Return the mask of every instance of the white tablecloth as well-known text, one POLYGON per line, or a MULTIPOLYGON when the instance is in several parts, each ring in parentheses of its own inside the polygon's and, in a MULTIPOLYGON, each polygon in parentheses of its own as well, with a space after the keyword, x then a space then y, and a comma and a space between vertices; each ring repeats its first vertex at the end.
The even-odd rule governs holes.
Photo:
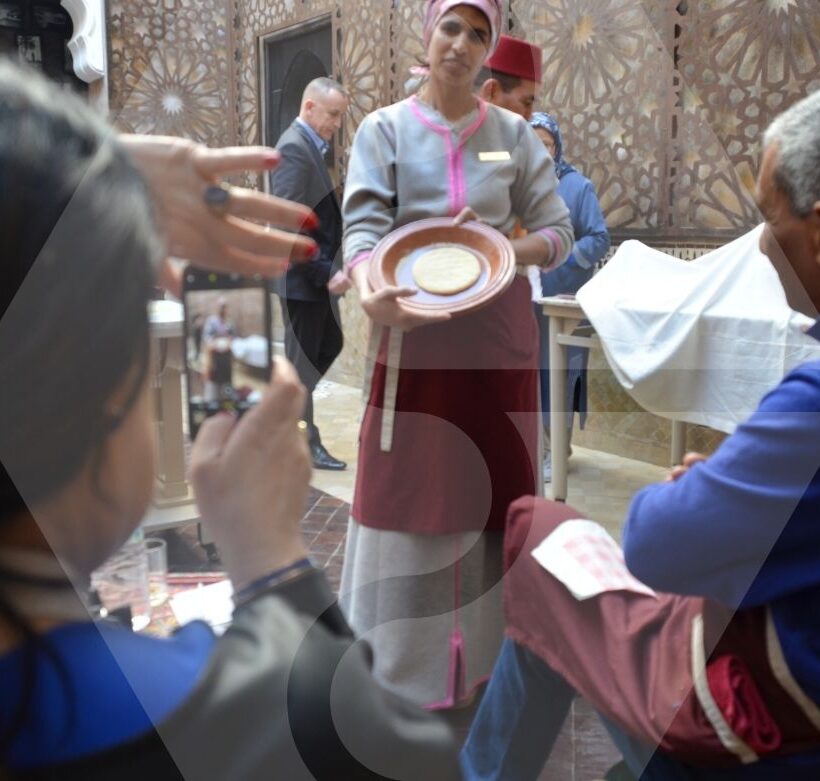
POLYGON ((820 359, 820 343, 803 333, 812 320, 790 309, 774 269, 758 249, 760 226, 739 239, 693 261, 683 261, 653 249, 637 241, 626 241, 601 271, 577 293, 577 299, 601 339, 603 350, 618 381, 643 408, 662 416, 709 426, 729 433, 755 409, 763 395, 775 386, 791 368, 808 360, 820 359))

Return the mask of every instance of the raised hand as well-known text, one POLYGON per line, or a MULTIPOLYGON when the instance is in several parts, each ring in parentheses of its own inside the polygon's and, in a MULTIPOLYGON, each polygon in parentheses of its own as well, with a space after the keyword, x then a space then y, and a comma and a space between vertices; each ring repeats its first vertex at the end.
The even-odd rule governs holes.
POLYGON ((667 482, 673 482, 678 480, 684 475, 696 464, 707 460, 707 456, 697 452, 689 452, 684 456, 682 464, 673 467, 666 479, 667 482))
POLYGON ((304 410, 305 392, 292 365, 282 358, 275 360, 270 384, 260 402, 237 421, 232 414, 221 414, 207 420, 202 426, 192 450, 191 476, 202 521, 218 549, 236 590, 274 570, 288 565, 307 555, 297 526, 305 510, 311 466, 305 434, 299 423, 304 410))
MULTIPOLYGON (((223 185, 224 203, 217 209, 207 203, 205 196, 207 188, 220 185, 222 176, 243 171, 271 171, 280 161, 279 153, 267 147, 232 147, 213 149, 181 138, 154 136, 122 135, 120 140, 147 181, 156 208, 158 221, 167 244, 167 255, 188 260, 199 266, 219 271, 276 276, 284 272, 289 262, 311 259, 319 249, 313 240, 294 231, 317 228, 317 220, 310 208, 246 188, 223 185), (275 229, 267 227, 263 223, 277 225, 275 229)), ((180 270, 167 260, 160 271, 160 282, 173 292, 179 293, 181 275, 180 270)))

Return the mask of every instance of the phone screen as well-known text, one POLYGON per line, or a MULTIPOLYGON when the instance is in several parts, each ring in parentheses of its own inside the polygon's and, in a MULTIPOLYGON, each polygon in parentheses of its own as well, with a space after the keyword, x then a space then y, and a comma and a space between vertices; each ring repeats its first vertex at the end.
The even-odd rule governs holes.
POLYGON ((218 274, 189 267, 184 274, 184 303, 186 378, 190 434, 192 439, 206 418, 221 411, 234 411, 241 415, 259 401, 269 378, 272 358, 270 292, 263 278, 218 274))

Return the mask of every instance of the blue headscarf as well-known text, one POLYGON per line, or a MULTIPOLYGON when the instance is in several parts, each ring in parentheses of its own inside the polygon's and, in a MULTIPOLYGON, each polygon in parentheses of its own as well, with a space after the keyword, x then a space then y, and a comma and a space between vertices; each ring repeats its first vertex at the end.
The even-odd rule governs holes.
POLYGON ((535 112, 530 119, 530 125, 534 128, 540 128, 550 133, 554 139, 555 145, 555 152, 554 159, 556 174, 559 180, 567 174, 576 170, 573 166, 566 162, 563 158, 563 141, 561 132, 556 119, 550 114, 543 112, 535 112))

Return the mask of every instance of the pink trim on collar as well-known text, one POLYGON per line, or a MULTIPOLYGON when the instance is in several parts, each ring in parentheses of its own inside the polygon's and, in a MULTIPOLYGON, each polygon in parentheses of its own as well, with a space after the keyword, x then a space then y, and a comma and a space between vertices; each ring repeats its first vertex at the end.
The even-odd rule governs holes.
POLYGON ((418 98, 414 95, 407 101, 412 112, 424 125, 444 139, 447 147, 450 209, 451 216, 457 216, 467 205, 467 187, 464 172, 463 148, 469 138, 473 135, 484 125, 488 112, 488 107, 486 102, 478 98, 478 115, 472 124, 463 130, 459 136, 457 145, 453 143, 453 131, 446 125, 437 123, 425 115, 418 103, 418 98))
POLYGON ((484 124, 489 110, 487 102, 480 98, 477 98, 478 102, 478 115, 475 121, 467 128, 462 133, 460 139, 460 143, 464 143, 484 124))
POLYGON ((450 204, 450 210, 451 216, 456 216, 460 210, 457 207, 456 195, 457 189, 457 176, 455 166, 454 152, 452 140, 452 134, 449 127, 435 123, 434 121, 425 115, 418 104, 417 96, 413 95, 409 100, 409 106, 412 112, 416 117, 420 121, 429 129, 441 136, 444 140, 447 148, 448 167, 450 204))
POLYGON ((481 128, 485 121, 488 113, 487 103, 479 98, 479 104, 478 115, 476 120, 461 133, 455 155, 454 167, 456 172, 457 177, 456 194, 455 199, 457 207, 456 214, 457 214, 468 205, 467 200, 467 189, 464 168, 463 150, 464 146, 471 136, 473 135, 481 128))

